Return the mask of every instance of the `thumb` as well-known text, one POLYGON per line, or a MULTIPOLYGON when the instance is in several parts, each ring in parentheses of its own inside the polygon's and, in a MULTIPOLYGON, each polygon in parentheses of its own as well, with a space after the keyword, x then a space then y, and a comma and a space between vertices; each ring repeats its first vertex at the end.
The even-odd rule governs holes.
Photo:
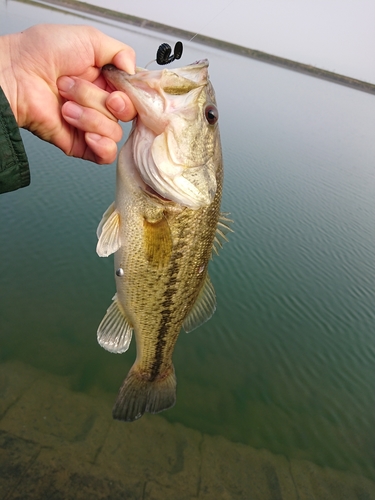
POLYGON ((95 52, 95 65, 100 68, 106 64, 113 64, 120 69, 130 74, 135 73, 135 52, 131 47, 115 39, 104 34, 98 30, 90 33, 91 37, 91 41, 95 52))

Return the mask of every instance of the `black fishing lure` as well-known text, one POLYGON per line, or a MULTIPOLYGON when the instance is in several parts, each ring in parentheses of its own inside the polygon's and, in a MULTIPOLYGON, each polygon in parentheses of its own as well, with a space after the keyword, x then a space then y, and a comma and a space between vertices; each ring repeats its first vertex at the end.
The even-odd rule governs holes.
POLYGON ((172 61, 180 59, 182 55, 183 49, 183 45, 181 41, 177 41, 175 45, 173 54, 171 54, 172 49, 170 45, 166 43, 161 44, 157 50, 156 59, 157 64, 161 65, 165 65, 171 63, 172 61))

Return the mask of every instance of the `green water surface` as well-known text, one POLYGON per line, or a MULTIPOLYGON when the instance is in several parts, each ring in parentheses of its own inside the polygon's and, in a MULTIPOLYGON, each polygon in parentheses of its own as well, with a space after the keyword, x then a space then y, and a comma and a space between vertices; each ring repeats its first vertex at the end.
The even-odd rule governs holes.
MULTIPOLYGON (((190 334, 181 333, 174 355, 178 384, 177 406, 163 414, 164 419, 259 448, 374 478, 374 343, 375 139, 375 97, 368 94, 192 43, 185 45, 183 64, 209 57, 211 78, 217 93, 225 168, 223 208, 235 221, 229 243, 212 263, 210 273, 218 298, 218 310, 209 322, 190 334)), ((94 393, 98 388, 114 395, 135 358, 134 343, 127 354, 113 355, 98 347, 95 331, 114 295, 113 261, 96 256, 96 228, 105 209, 114 200, 115 166, 99 166, 68 157, 25 131, 23 135, 31 166, 32 186, 0 197, 0 293, 0 360, 20 360, 53 374, 73 375, 72 391, 94 393)), ((134 46, 140 66, 152 59, 159 43, 175 41, 154 33, 91 21, 22 5, 22 11, 2 10, 2 33, 21 30, 45 17, 52 22, 87 22, 134 46)), ((125 138, 130 125, 124 125, 125 138)))

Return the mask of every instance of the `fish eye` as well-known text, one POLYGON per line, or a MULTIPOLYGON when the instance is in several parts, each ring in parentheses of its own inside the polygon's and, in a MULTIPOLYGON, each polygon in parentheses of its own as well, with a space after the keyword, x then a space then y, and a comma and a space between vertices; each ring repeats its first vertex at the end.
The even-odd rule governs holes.
POLYGON ((214 125, 218 120, 219 116, 217 108, 213 105, 207 105, 205 109, 205 116, 207 121, 210 125, 214 125))

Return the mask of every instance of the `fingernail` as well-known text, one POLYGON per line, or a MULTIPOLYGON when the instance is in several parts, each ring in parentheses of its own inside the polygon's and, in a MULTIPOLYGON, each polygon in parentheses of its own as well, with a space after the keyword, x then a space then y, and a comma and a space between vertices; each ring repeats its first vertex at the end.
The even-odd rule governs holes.
POLYGON ((117 113, 120 113, 124 111, 125 109, 125 105, 124 101, 120 96, 116 95, 117 96, 113 96, 108 103, 108 107, 109 107, 114 111, 117 113))
POLYGON ((64 92, 68 92, 74 85, 75 83, 74 79, 72 79, 72 78, 65 76, 58 78, 57 85, 58 89, 64 92))
POLYGON ((122 50, 116 54, 115 58, 114 59, 113 64, 119 68, 125 71, 129 74, 134 74, 135 72, 135 54, 133 50, 129 47, 125 50, 122 50))
POLYGON ((83 111, 81 107, 75 103, 71 101, 68 101, 64 106, 64 115, 70 118, 75 119, 79 119, 82 115, 83 111))

